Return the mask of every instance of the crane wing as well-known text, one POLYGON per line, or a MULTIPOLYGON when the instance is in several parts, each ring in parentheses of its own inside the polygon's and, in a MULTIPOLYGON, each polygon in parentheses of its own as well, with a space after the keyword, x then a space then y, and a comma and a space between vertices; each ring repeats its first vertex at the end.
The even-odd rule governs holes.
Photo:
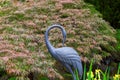
POLYGON ((80 57, 76 51, 72 48, 68 47, 64 47, 62 48, 58 48, 55 50, 56 54, 56 59, 63 63, 73 64, 73 63, 77 61, 81 62, 80 57))

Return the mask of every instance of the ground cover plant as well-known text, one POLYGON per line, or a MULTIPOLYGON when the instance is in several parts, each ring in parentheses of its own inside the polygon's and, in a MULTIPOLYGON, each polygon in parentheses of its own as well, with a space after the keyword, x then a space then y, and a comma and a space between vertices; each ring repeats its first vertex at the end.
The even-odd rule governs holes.
MULTIPOLYGON (((83 79, 81 80, 119 80, 120 78, 120 63, 119 63, 117 71, 117 73, 112 76, 110 76, 110 67, 107 67, 104 73, 103 71, 99 69, 95 69, 93 73, 93 66, 91 61, 91 63, 88 71, 86 71, 86 63, 84 66, 84 70, 83 79)), ((76 79, 79 80, 81 79, 76 79)), ((76 73, 76 75, 77 75, 77 74, 76 73)))
MULTIPOLYGON (((99 68, 93 69, 93 61, 92 59, 88 69, 87 68, 86 64, 84 64, 84 71, 83 76, 81 79, 78 75, 77 69, 75 72, 76 78, 76 80, 119 80, 120 78, 120 62, 118 65, 117 72, 112 76, 110 76, 110 67, 108 66, 105 71, 103 71, 100 69, 99 68)), ((70 76, 72 79, 72 75, 69 74, 65 76, 70 76)))

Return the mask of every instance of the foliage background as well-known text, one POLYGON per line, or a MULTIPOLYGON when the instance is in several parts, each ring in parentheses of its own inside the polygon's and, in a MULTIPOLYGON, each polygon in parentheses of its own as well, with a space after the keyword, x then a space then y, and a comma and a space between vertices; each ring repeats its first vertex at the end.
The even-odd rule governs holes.
MULTIPOLYGON (((65 76, 63 75, 67 73, 65 69, 57 62, 53 59, 47 50, 46 45, 45 47, 44 36, 45 30, 51 25, 56 23, 60 24, 64 27, 67 32, 67 37, 66 46, 72 47, 77 50, 79 54, 81 57, 83 63, 90 63, 91 59, 95 61, 93 65, 98 65, 94 67, 99 67, 103 70, 105 70, 108 65, 112 66, 113 70, 112 72, 116 70, 117 64, 117 63, 113 61, 119 61, 120 59, 119 48, 118 41, 116 40, 116 30, 109 25, 104 19, 103 21, 102 15, 97 11, 96 10, 93 5, 85 3, 83 0, 65 0, 67 1, 60 0, 62 1, 54 0, 40 0, 42 1, 36 0, 5 0, 1 0, 0 5, 0 79, 3 80, 10 80, 15 79, 24 80, 28 80, 32 79, 39 80, 49 78, 47 79, 63 80, 65 76), (109 63, 107 62, 111 62, 111 64, 109 63), (117 45, 117 50, 116 48, 117 45)), ((62 37, 60 30, 55 29, 50 32, 49 38, 52 44, 56 47, 61 47, 62 37)), ((117 35, 117 39, 120 39, 119 38, 117 35)), ((119 35, 119 31, 117 34, 119 35)))
POLYGON ((103 16, 104 19, 110 22, 111 25, 115 28, 120 28, 120 7, 119 9, 120 5, 120 1, 118 0, 103 0, 105 1, 99 0, 83 0, 85 1, 93 4, 94 6, 95 4, 95 8, 99 11, 100 11, 100 12, 103 16))

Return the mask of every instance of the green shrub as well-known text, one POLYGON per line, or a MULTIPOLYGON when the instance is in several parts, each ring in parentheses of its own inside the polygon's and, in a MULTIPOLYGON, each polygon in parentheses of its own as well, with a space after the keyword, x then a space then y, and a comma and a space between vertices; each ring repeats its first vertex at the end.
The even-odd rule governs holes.
POLYGON ((96 9, 102 13, 103 14, 103 18, 111 23, 111 25, 115 28, 120 28, 119 25, 120 27, 120 13, 119 15, 120 11, 120 8, 119 10, 120 4, 120 0, 102 0, 104 1, 98 0, 84 0, 85 2, 92 3, 94 6, 95 4, 96 9))

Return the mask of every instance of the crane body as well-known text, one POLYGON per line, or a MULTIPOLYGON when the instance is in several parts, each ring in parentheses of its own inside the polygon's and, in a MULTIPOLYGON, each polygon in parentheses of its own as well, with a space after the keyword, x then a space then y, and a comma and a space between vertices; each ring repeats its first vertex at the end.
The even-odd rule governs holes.
POLYGON ((66 32, 62 26, 60 25, 55 24, 55 25, 50 26, 46 31, 45 34, 45 42, 48 50, 52 56, 53 57, 58 61, 61 62, 72 75, 74 80, 76 80, 76 79, 73 69, 72 68, 73 66, 74 70, 77 70, 80 77, 82 77, 83 72, 82 63, 80 57, 76 51, 77 50, 72 49, 74 48, 68 47, 64 47, 64 43, 66 39, 66 32), (58 28, 62 31, 63 39, 63 47, 59 48, 56 48, 52 46, 48 38, 49 31, 54 28, 58 28))

